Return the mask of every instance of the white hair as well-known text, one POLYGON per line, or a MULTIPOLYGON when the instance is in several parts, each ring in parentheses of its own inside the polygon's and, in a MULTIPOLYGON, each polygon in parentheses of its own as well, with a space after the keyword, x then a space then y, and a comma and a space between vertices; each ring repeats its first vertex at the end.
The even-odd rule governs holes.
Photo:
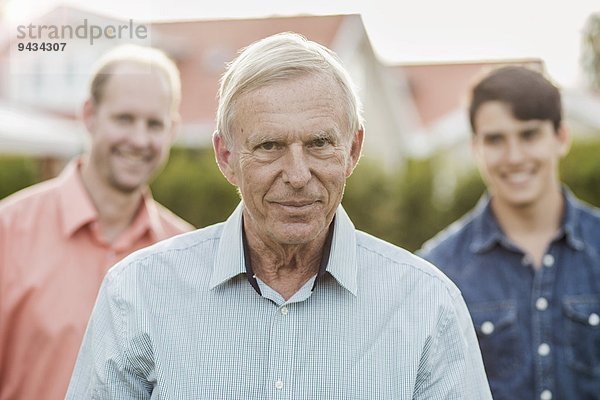
POLYGON ((326 74, 332 77, 339 85, 343 95, 342 102, 344 106, 349 132, 356 132, 363 128, 362 106, 348 72, 344 68, 335 53, 325 47, 298 34, 287 32, 267 37, 252 44, 242 50, 238 57, 228 64, 227 69, 220 82, 216 134, 220 135, 226 146, 230 147, 233 142, 233 135, 231 128, 235 115, 235 102, 241 95, 265 86, 277 81, 286 80, 312 73, 326 74))

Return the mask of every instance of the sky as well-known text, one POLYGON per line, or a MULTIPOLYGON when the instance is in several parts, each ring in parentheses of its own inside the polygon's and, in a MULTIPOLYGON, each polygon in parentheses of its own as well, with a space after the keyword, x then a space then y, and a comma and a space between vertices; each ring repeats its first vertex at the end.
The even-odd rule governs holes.
POLYGON ((574 87, 583 83, 579 66, 581 33, 589 15, 600 10, 600 0, 543 1, 539 0, 507 0, 497 1, 475 0, 234 0, 187 0, 105 0, 101 1, 81 0, 1 0, 5 5, 7 15, 14 20, 22 20, 46 11, 59 4, 69 4, 111 16, 142 21, 155 20, 240 18, 308 14, 312 15, 357 13, 361 15, 374 50, 384 63, 450 62, 531 58, 541 58, 546 64, 548 74, 562 87, 574 87))

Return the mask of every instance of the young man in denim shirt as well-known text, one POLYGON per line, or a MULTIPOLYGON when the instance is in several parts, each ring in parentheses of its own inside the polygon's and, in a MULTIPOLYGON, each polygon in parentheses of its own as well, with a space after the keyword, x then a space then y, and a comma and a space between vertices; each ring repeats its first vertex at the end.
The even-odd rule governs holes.
POLYGON ((472 89, 469 114, 473 134, 472 147, 478 167, 488 190, 474 210, 425 244, 421 255, 441 268, 461 289, 474 321, 494 399, 600 399, 600 211, 578 200, 560 181, 558 170, 559 161, 569 150, 568 133, 561 121, 561 100, 559 90, 541 74, 522 67, 504 67, 490 73, 472 89))

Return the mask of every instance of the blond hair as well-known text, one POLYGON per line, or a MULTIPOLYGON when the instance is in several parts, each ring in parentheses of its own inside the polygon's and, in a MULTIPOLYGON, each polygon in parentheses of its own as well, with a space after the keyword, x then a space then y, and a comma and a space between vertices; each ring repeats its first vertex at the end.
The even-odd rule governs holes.
POLYGON ((103 96, 105 87, 115 67, 122 64, 133 64, 148 68, 148 72, 158 71, 166 78, 169 85, 171 97, 171 112, 177 112, 181 99, 181 83, 179 71, 173 60, 168 57, 164 52, 155 48, 128 44, 115 47, 103 55, 94 65, 91 76, 89 86, 89 96, 96 103, 101 103, 103 96))

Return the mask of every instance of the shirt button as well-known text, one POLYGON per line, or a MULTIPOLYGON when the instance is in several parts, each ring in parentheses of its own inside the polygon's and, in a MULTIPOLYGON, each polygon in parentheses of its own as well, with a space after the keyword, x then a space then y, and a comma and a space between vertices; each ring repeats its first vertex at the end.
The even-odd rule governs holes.
POLYGON ((589 325, 594 326, 598 326, 600 323, 600 317, 598 314, 594 313, 593 313, 589 315, 588 321, 589 325))
POLYGON ((281 314, 285 316, 286 315, 288 315, 289 311, 287 307, 285 306, 280 309, 281 314))
POLYGON ((536 300, 536 305, 535 303, 536 308, 538 311, 542 311, 546 310, 548 306, 548 302, 546 298, 542 297, 541 297, 536 300))
POLYGON ((538 354, 541 356, 546 356, 550 354, 550 347, 547 343, 543 343, 539 345, 538 350, 538 354))
POLYGON ((550 254, 545 254, 542 260, 543 265, 546 267, 551 267, 553 266, 555 261, 554 257, 550 254))
POLYGON ((484 335, 489 335, 494 332, 495 327, 493 323, 489 321, 486 321, 481 324, 481 330, 484 335))
POLYGON ((540 397, 541 400, 551 400, 552 398, 552 392, 549 390, 545 390, 541 392, 540 397))
POLYGON ((275 385, 276 389, 280 390, 283 389, 284 385, 283 381, 281 380, 277 380, 275 383, 275 385))

